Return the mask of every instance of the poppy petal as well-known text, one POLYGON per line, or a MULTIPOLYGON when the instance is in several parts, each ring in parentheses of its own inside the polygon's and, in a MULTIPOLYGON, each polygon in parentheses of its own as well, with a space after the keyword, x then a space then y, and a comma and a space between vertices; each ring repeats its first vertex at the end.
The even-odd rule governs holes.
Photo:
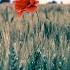
POLYGON ((14 0, 15 9, 18 15, 21 16, 24 10, 24 8, 28 5, 24 2, 26 2, 26 0, 16 0, 15 2, 14 0))
POLYGON ((25 8, 26 12, 31 13, 36 11, 37 7, 35 6, 33 6, 29 8, 27 6, 26 10, 25 8))
POLYGON ((23 13, 23 11, 19 10, 21 11, 17 11, 18 16, 21 16, 23 13))
POLYGON ((26 3, 24 3, 25 1, 24 2, 16 1, 15 4, 15 6, 21 8, 25 8, 26 7, 26 3))
POLYGON ((35 2, 35 0, 30 0, 30 4, 33 5, 35 2))
POLYGON ((38 4, 40 2, 35 0, 30 0, 30 4, 33 5, 34 4, 38 4))
POLYGON ((39 2, 40 1, 35 1, 35 4, 38 4, 39 2))
POLYGON ((25 10, 26 13, 27 12, 31 13, 36 11, 38 3, 39 3, 39 1, 33 0, 15 0, 14 2, 14 6, 16 11, 19 16, 21 16, 25 10))
POLYGON ((26 7, 35 6, 37 6, 39 2, 40 1, 30 0, 30 4, 26 7))

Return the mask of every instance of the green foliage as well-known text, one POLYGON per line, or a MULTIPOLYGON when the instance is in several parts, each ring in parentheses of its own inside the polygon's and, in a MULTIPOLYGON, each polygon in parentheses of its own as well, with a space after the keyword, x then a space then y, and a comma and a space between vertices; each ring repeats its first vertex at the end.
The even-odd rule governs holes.
POLYGON ((29 62, 28 66, 28 70, 39 70, 40 68, 41 59, 41 55, 40 52, 34 52, 34 53, 30 59, 29 62))
POLYGON ((47 70, 47 66, 48 68, 47 63, 47 58, 42 56, 42 54, 40 52, 36 51, 33 52, 35 53, 31 54, 33 55, 29 57, 28 62, 28 69, 26 70, 47 70))
POLYGON ((13 47, 10 47, 10 51, 9 58, 9 70, 18 70, 18 57, 17 59, 16 54, 13 47))
POLYGON ((67 44, 70 43, 70 26, 67 26, 66 29, 65 33, 67 42, 67 44))
POLYGON ((55 57, 52 62, 51 66, 51 70, 57 70, 57 57, 55 57))
POLYGON ((43 70, 48 70, 48 60, 46 56, 44 56, 43 59, 43 64, 42 62, 43 66, 43 70))
POLYGON ((65 68, 64 65, 65 67, 64 63, 65 63, 62 57, 60 55, 59 59, 57 56, 53 58, 55 59, 52 60, 52 63, 51 70, 65 70, 65 68))
POLYGON ((70 70, 70 52, 69 50, 69 55, 67 59, 67 70, 70 70))
POLYGON ((58 31, 56 33, 55 31, 54 40, 55 44, 58 48, 60 44, 60 35, 58 31))

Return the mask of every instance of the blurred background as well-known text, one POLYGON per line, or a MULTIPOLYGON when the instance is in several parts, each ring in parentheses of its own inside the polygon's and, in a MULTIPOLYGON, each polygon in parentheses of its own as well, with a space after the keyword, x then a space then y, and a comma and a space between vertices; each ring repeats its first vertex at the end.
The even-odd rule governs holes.
MULTIPOLYGON (((39 0, 40 5, 41 4, 45 4, 49 2, 56 1, 58 4, 62 2, 65 4, 70 4, 70 0, 39 0)), ((9 2, 11 3, 15 0, 0 0, 0 3, 5 2, 9 2)))

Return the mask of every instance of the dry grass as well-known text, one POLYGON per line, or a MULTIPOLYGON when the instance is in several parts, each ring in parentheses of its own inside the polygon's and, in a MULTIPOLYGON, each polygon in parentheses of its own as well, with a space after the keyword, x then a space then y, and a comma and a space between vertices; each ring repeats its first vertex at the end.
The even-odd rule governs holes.
MULTIPOLYGON (((70 58, 69 52, 70 48, 70 9, 69 7, 70 5, 51 5, 53 4, 49 5, 39 6, 38 11, 32 15, 27 13, 25 13, 21 19, 17 17, 15 11, 12 10, 7 4, 1 4, 0 7, 0 35, 1 33, 0 38, 1 41, 0 42, 1 46, 0 46, 2 50, 0 54, 2 55, 2 57, 1 61, 3 61, 4 65, 4 66, 3 70, 7 70, 8 64, 9 56, 8 56, 10 52, 9 51, 10 46, 12 46, 9 44, 13 43, 12 44, 15 49, 16 55, 19 55, 20 59, 20 63, 23 63, 25 66, 27 63, 28 57, 31 56, 33 51, 35 50, 39 50, 42 54, 42 56, 45 55, 47 56, 49 63, 49 68, 50 66, 50 64, 56 55, 58 59, 58 61, 61 56, 66 63, 68 62, 68 58, 70 58), (6 5, 7 5, 7 9, 6 6, 6 5)), ((50 70, 50 67, 49 69, 50 70)))

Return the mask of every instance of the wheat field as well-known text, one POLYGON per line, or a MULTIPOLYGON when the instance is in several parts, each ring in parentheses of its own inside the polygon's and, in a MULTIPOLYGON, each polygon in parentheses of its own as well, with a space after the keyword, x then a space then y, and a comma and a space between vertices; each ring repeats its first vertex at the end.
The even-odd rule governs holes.
POLYGON ((38 11, 33 14, 24 13, 22 17, 19 18, 14 10, 6 3, 2 3, 4 4, 0 4, 0 70, 70 70, 70 5, 56 4, 52 4, 40 5, 38 9, 38 11))

